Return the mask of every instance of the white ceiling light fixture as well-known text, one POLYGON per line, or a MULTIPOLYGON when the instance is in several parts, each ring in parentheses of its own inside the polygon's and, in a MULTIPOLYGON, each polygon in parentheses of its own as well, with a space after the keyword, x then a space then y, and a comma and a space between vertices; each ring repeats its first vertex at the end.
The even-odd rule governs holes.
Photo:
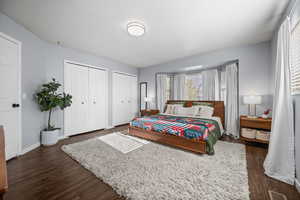
POLYGON ((197 66, 193 66, 187 67, 184 68, 185 71, 190 71, 202 69, 204 67, 201 65, 197 66))
POLYGON ((129 34, 130 35, 136 37, 140 37, 145 34, 145 27, 142 23, 134 21, 135 22, 129 22, 127 25, 127 30, 129 34))

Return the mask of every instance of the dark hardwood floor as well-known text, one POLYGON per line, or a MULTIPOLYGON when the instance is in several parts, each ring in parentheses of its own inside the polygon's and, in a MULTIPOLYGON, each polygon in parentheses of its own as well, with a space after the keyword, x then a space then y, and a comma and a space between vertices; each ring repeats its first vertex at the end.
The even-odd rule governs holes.
MULTIPOLYGON (((15 159, 8 161, 8 177, 9 189, 3 200, 93 200, 102 200, 123 199, 114 192, 111 187, 94 176, 93 174, 86 170, 59 149, 64 144, 69 144, 111 132, 125 130, 128 126, 123 126, 117 128, 74 136, 70 138, 60 141, 57 145, 50 147, 41 147, 15 159)), ((268 190, 271 190, 283 193, 287 196, 289 200, 299 200, 300 196, 294 187, 264 176, 262 165, 267 151, 266 147, 262 146, 246 145, 249 182, 251 200, 270 200, 268 194, 268 190)), ((222 140, 232 141, 229 137, 222 140)))

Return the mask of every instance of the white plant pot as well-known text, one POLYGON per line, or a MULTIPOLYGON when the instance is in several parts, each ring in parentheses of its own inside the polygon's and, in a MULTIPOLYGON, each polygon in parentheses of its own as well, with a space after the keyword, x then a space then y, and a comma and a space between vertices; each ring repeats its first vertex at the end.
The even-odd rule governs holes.
POLYGON ((41 134, 41 141, 42 145, 47 146, 53 145, 57 143, 58 142, 58 138, 60 130, 58 129, 51 131, 42 131, 41 134))

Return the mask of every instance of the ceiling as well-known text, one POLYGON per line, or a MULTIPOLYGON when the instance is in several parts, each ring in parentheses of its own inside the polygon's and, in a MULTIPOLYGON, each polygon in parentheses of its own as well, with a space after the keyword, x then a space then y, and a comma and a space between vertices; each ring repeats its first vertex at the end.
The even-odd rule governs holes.
POLYGON ((59 40, 62 46, 85 51, 93 54, 106 57, 136 67, 145 67, 170 61, 176 59, 214 50, 241 45, 261 42, 270 40, 283 12, 290 0, 169 0, 63 0, 0 0, 0 11, 24 26, 44 40, 55 43, 59 40), (144 21, 146 28, 146 34, 139 38, 130 37, 126 31, 127 22, 133 20, 144 21))

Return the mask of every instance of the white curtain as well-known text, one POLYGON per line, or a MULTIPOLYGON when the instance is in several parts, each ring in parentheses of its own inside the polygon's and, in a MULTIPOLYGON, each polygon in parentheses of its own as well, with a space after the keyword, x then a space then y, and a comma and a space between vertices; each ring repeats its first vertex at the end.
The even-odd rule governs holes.
POLYGON ((234 136, 235 138, 239 138, 238 123, 238 98, 237 94, 238 92, 237 87, 238 83, 237 72, 237 65, 238 64, 234 63, 226 66, 226 70, 225 74, 226 78, 226 107, 225 118, 226 134, 234 136))
POLYGON ((185 96, 185 81, 186 75, 184 74, 177 74, 179 75, 174 75, 173 90, 174 91, 173 96, 174 100, 184 100, 185 96))
POLYGON ((203 100, 218 100, 219 98, 219 80, 218 71, 216 70, 207 70, 202 72, 203 82, 203 100))
POLYGON ((290 63, 289 59, 290 35, 290 25, 288 17, 280 27, 277 38, 276 70, 275 79, 275 90, 273 108, 273 117, 271 135, 268 153, 264 163, 265 174, 269 176, 290 184, 294 184, 295 174, 295 166, 294 141, 293 107, 290 89, 290 63))
POLYGON ((159 112, 163 112, 167 98, 166 92, 167 88, 167 80, 168 76, 165 74, 158 74, 157 77, 157 85, 156 83, 157 89, 157 109, 161 111, 159 112))

